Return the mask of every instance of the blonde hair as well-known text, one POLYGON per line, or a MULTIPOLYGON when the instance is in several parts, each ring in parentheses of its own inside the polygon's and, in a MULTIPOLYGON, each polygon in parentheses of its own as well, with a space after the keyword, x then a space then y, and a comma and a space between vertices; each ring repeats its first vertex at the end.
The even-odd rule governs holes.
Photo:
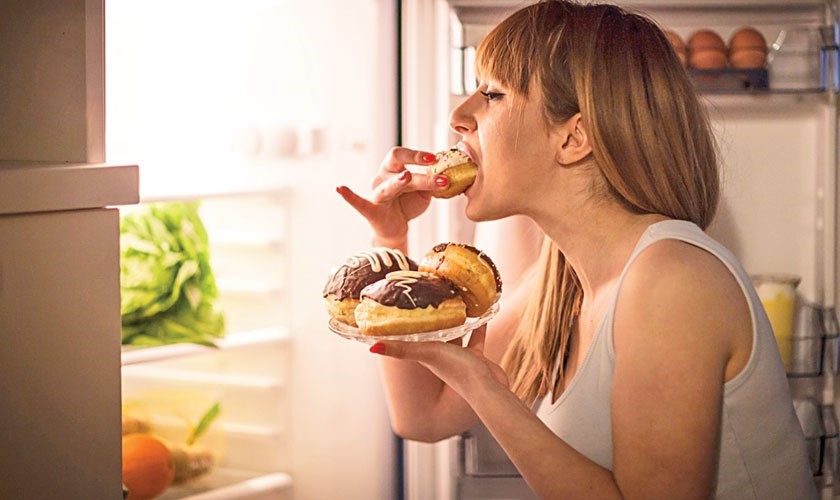
MULTIPOLYGON (((515 94, 526 98, 534 90, 543 97, 546 126, 562 123, 579 112, 590 137, 593 160, 610 195, 634 213, 654 213, 693 222, 704 228, 711 222, 719 199, 719 176, 716 149, 708 117, 690 80, 660 27, 647 18, 612 5, 580 4, 562 0, 545 0, 512 13, 483 40, 477 51, 477 70, 480 79, 491 78, 515 94)), ((528 403, 563 386, 563 361, 580 307, 583 293, 577 276, 557 246, 547 238, 537 265, 542 278, 535 300, 530 302, 502 362, 510 378, 512 390, 528 403)))

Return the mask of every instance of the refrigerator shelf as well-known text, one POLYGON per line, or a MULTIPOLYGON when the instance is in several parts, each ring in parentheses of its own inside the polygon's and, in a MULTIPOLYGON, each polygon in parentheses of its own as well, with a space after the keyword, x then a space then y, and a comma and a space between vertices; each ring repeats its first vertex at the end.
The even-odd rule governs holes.
POLYGON ((282 382, 272 377, 226 373, 203 372, 197 371, 168 368, 149 365, 145 365, 131 368, 131 373, 124 372, 123 377, 129 376, 134 380, 142 381, 146 383, 163 382, 169 384, 186 384, 194 387, 206 386, 219 389, 254 390, 278 390, 285 386, 282 382))
POLYGON ((834 307, 822 307, 802 301, 799 306, 795 316, 795 325, 793 335, 790 339, 776 339, 780 347, 780 352, 788 353, 789 359, 786 365, 786 373, 789 378, 810 378, 822 376, 824 372, 828 371, 833 375, 838 374, 838 355, 837 351, 840 340, 838 333, 838 321, 834 307))
POLYGON ((283 341, 289 339, 289 332, 283 328, 276 327, 231 334, 222 339, 217 341, 218 349, 201 345, 185 343, 151 347, 140 347, 124 346, 121 353, 121 361, 123 366, 183 357, 222 350, 231 350, 283 341))
POLYGON ((166 202, 235 197, 262 196, 282 196, 291 186, 290 182, 279 181, 265 184, 252 184, 230 185, 207 183, 201 186, 195 186, 190 190, 171 192, 160 190, 141 192, 140 203, 166 202))
POLYGON ((219 468, 207 477, 191 485, 169 488, 159 499, 164 500, 184 499, 189 500, 255 500, 284 498, 284 493, 288 494, 292 484, 292 478, 288 474, 280 472, 266 474, 264 473, 219 468))
MULTIPOLYGON (((232 422, 223 420, 213 423, 213 430, 219 435, 215 438, 227 442, 235 440, 277 440, 283 438, 286 434, 286 430, 277 425, 272 426, 232 422)), ((152 410, 148 410, 148 420, 154 430, 152 434, 157 434, 177 441, 176 436, 190 432, 183 417, 171 414, 157 414, 152 410)))
POLYGON ((266 197, 281 200, 289 196, 291 192, 303 186, 317 185, 332 174, 329 163, 320 158, 312 158, 293 161, 274 161, 266 163, 233 161, 214 164, 198 161, 193 163, 202 166, 201 170, 191 167, 185 167, 180 171, 173 167, 186 162, 176 159, 156 162, 146 162, 140 178, 140 203, 193 200, 200 199, 204 200, 236 197, 241 198, 266 197))
POLYGON ((832 478, 836 477, 838 468, 838 424, 833 405, 824 405, 812 398, 795 398, 793 402, 796 413, 804 434, 808 451, 811 468, 815 477, 832 478))

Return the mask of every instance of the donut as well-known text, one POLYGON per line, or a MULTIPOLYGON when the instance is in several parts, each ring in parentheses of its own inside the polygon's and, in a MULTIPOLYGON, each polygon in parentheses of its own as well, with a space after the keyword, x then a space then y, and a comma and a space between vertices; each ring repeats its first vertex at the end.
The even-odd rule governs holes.
POLYGON ((361 335, 380 336, 401 335, 433 331, 457 326, 466 323, 466 306, 454 284, 436 275, 415 271, 396 271, 387 274, 385 278, 365 287, 361 293, 361 302, 355 310, 355 318, 361 335))
POLYGON ((417 270, 417 264, 398 250, 381 247, 377 247, 356 254, 348 258, 345 263, 332 272, 323 290, 323 295, 329 315, 342 323, 357 327, 354 314, 355 308, 359 305, 361 292, 367 286, 384 278, 390 272, 402 270, 417 270))
POLYGON ((449 179, 449 184, 445 190, 437 191, 432 191, 432 196, 438 198, 450 198, 462 193, 474 182, 478 171, 478 167, 471 159, 468 155, 456 148, 453 148, 436 154, 436 162, 430 169, 431 174, 435 175, 440 174, 445 176, 449 179))
POLYGON ((502 282, 497 268, 488 256, 474 247, 469 245, 449 242, 436 245, 431 251, 427 253, 419 263, 419 270, 425 272, 436 274, 450 281, 457 286, 467 307, 467 315, 471 317, 478 317, 485 313, 498 299, 502 290, 502 282))

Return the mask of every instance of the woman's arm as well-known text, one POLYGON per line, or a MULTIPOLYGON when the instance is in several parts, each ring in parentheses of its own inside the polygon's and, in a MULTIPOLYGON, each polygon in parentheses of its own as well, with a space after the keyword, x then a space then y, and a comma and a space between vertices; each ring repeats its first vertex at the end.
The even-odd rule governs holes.
POLYGON ((509 454, 535 491, 543 498, 710 498, 714 492, 724 380, 727 373, 739 373, 751 345, 751 317, 740 286, 720 261, 703 250, 678 241, 666 241, 653 245, 640 255, 629 272, 621 289, 614 324, 615 367, 612 396, 613 472, 606 470, 580 455, 557 437, 551 438, 535 417, 523 417, 518 425, 505 418, 503 392, 485 400, 477 399, 476 411, 509 454), (739 368, 730 366, 731 359, 741 359, 739 368))
MULTIPOLYGON (((373 245, 399 249, 408 255, 407 241, 408 222, 423 213, 429 205, 432 191, 447 186, 437 184, 435 177, 420 173, 413 174, 406 169, 407 164, 426 165, 434 162, 434 154, 398 147, 389 151, 373 181, 373 190, 368 199, 358 195, 346 186, 337 187, 337 192, 368 221, 374 233, 373 245)), ((465 430, 475 422, 477 417, 462 399, 426 368, 415 362, 384 359, 383 374, 392 423, 396 433, 412 440, 436 441, 465 430)), ((522 233, 523 222, 517 219, 509 219, 513 222, 499 221, 500 225, 508 227, 507 233, 517 235, 512 241, 499 242, 505 246, 504 256, 496 263, 499 268, 516 269, 517 287, 506 286, 500 314, 491 322, 487 354, 495 361, 500 360, 516 325, 527 298, 526 293, 515 290, 527 288, 521 285, 521 262, 532 262, 538 246, 535 237, 527 238, 522 233), (520 261, 507 263, 510 258, 520 261)), ((470 342, 477 343, 481 332, 470 342)))
MULTIPOLYGON (((383 376, 393 430, 402 437, 419 441, 434 442, 462 432, 477 422, 478 417, 462 397, 425 366, 415 361, 384 357, 382 361, 383 376)), ((503 297, 499 313, 487 326, 486 336, 482 331, 472 334, 468 348, 475 349, 480 341, 485 356, 495 364, 499 363, 518 323, 522 311, 531 294, 535 280, 530 276, 521 280, 520 285, 503 297)))
MULTIPOLYGON (((490 362, 476 349, 465 350, 445 345, 387 345, 385 354, 415 360, 428 367, 462 396, 495 437, 534 491, 542 498, 709 498, 714 492, 723 386, 726 373, 738 373, 739 366, 733 367, 732 359, 744 360, 743 351, 751 348, 751 321, 745 299, 736 281, 722 264, 704 251, 680 242, 661 242, 644 251, 628 274, 621 291, 614 326, 616 361, 612 399, 614 470, 605 469, 580 454, 553 433, 507 389, 490 362)), ((586 432, 586 422, 580 422, 581 432, 586 432)))

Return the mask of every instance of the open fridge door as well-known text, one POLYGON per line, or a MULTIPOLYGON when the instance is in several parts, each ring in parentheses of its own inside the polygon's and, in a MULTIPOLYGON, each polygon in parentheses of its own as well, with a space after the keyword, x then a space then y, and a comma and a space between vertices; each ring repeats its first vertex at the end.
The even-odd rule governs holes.
MULTIPOLYGON (((757 72, 727 70, 712 72, 688 68, 709 108, 722 157, 723 189, 720 210, 708 232, 734 252, 759 285, 761 277, 793 277, 797 285, 787 296, 782 314, 787 320, 789 333, 776 332, 798 414, 809 443, 815 480, 826 499, 835 496, 838 473, 835 377, 838 373, 837 274, 838 58, 838 5, 832 1, 684 0, 615 2, 644 12, 686 41, 698 29, 714 30, 726 41, 742 27, 753 26, 768 42, 766 67, 757 72)), ((448 113, 476 88, 474 66, 475 49, 483 36, 506 15, 522 6, 521 2, 485 0, 440 0, 419 6, 406 3, 402 21, 403 35, 403 134, 404 144, 436 150, 458 140, 448 130, 448 113), (418 103, 434 103, 417 110, 418 103)), ((532 498, 524 482, 515 490, 515 471, 484 429, 478 428, 438 445, 406 444, 406 496, 410 499, 450 498, 455 499, 479 498, 504 490, 506 498, 532 498)), ((504 235, 517 230, 531 246, 527 223, 516 221, 473 224, 464 221, 462 203, 435 203, 432 216, 420 226, 417 245, 450 239, 474 243, 492 255, 500 255, 499 269, 506 268, 504 235)), ((768 299, 764 305, 772 317, 774 304, 768 299)))

